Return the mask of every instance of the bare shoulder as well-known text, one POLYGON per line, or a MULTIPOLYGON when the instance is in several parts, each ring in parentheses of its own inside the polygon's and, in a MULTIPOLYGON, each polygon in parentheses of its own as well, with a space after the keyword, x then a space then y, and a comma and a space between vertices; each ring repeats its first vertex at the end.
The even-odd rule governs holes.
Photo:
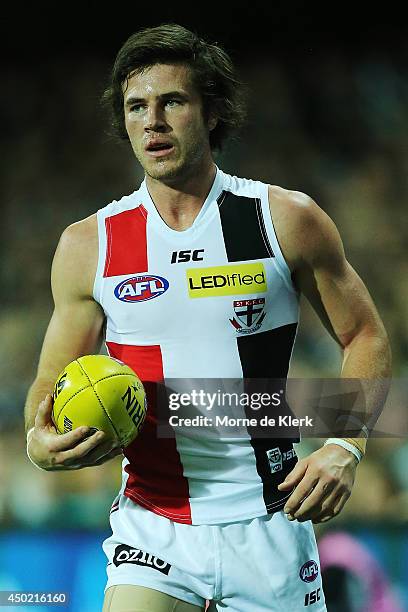
POLYGON ((336 266, 345 257, 340 237, 334 222, 312 198, 303 192, 288 190, 278 186, 269 185, 269 201, 271 216, 273 220, 275 231, 283 253, 290 268, 295 270, 305 263, 317 265, 319 260, 329 257, 336 266))
POLYGON ((91 295, 98 261, 98 237, 97 218, 95 213, 93 215, 72 224, 64 230, 59 241, 54 258, 52 270, 52 282, 53 288, 61 282, 60 277, 64 276, 64 283, 70 283, 73 290, 83 295, 91 295))
POLYGON ((59 247, 64 248, 76 247, 81 250, 97 246, 98 239, 97 222, 97 216, 96 213, 88 217, 70 225, 64 230, 61 236, 59 247))

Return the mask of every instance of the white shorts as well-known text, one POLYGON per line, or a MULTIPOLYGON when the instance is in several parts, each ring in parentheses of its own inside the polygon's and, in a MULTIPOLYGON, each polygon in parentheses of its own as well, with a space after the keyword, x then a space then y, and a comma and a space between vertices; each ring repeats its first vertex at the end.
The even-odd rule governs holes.
POLYGON ((106 589, 113 585, 128 584, 148 587, 204 608, 206 600, 213 600, 210 610, 221 610, 230 612, 303 611, 319 612, 326 611, 322 586, 317 546, 311 522, 289 521, 282 511, 245 521, 215 525, 188 525, 174 522, 143 508, 122 495, 110 518, 113 535, 104 541, 103 548, 108 558, 106 589))

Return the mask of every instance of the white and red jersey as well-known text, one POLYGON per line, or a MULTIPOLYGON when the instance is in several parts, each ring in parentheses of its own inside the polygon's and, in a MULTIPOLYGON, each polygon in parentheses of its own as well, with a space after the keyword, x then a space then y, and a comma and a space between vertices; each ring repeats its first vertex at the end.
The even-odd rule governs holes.
POLYGON ((126 496, 143 507, 177 522, 193 524, 213 524, 248 519, 281 509, 290 494, 278 491, 277 486, 294 466, 296 459, 291 439, 253 439, 250 429, 241 440, 181 435, 176 429, 170 438, 158 438, 154 384, 167 379, 186 378, 199 379, 286 378, 298 321, 298 296, 278 243, 269 211, 267 184, 229 175, 218 169, 210 192, 192 226, 182 232, 168 227, 157 211, 144 181, 138 190, 98 211, 99 259, 94 288, 94 297, 106 314, 106 344, 110 355, 125 362, 136 371, 146 387, 148 395, 148 415, 140 435, 125 451, 122 488, 126 496))

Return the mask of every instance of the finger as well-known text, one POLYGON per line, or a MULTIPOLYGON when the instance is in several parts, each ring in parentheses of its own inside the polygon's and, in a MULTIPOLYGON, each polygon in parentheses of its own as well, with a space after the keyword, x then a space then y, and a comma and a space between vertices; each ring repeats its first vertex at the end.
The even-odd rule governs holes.
POLYGON ((50 394, 47 394, 44 399, 40 402, 39 407, 37 411, 34 424, 38 427, 45 427, 51 423, 52 424, 51 414, 52 412, 52 399, 50 394))
POLYGON ((325 522, 332 519, 335 515, 335 508, 343 495, 343 493, 337 490, 335 490, 323 501, 321 510, 313 516, 312 520, 314 524, 325 522))
POLYGON ((349 498, 351 494, 351 492, 347 491, 345 493, 344 491, 340 498, 334 506, 334 515, 335 515, 339 514, 342 509, 349 498))
POLYGON ((306 475, 295 488, 293 492, 287 501, 284 508, 284 512, 288 514, 294 515, 299 508, 302 502, 313 490, 318 482, 318 476, 308 476, 306 475))
POLYGON ((304 521, 309 520, 321 512, 324 500, 329 497, 336 485, 336 482, 325 482, 327 483, 318 482, 318 483, 313 490, 302 502, 296 511, 291 513, 293 517, 301 522, 304 521))
POLYGON ((105 439, 103 433, 104 432, 97 431, 91 435, 87 435, 78 439, 76 443, 71 447, 57 451, 55 456, 56 462, 64 465, 77 463, 81 458, 91 451, 105 439))
POLYGON ((57 434, 52 436, 52 439, 49 443, 49 447, 51 451, 56 452, 60 452, 73 449, 77 447, 81 441, 86 439, 90 440, 92 436, 90 435, 90 431, 91 431, 89 427, 79 427, 74 429, 70 432, 63 434, 57 434))
POLYGON ((344 488, 342 488, 339 492, 337 499, 333 501, 332 508, 332 516, 337 516, 341 511, 349 498, 351 494, 351 490, 349 489, 344 490, 344 488))
POLYGON ((99 445, 85 455, 82 459, 83 465, 94 465, 105 458, 109 454, 113 451, 118 452, 118 448, 121 453, 121 449, 118 445, 118 441, 111 439, 99 445))
POLYGON ((284 490, 292 488, 301 481, 305 474, 307 469, 307 463, 304 461, 299 461, 296 465, 294 469, 288 474, 283 482, 279 484, 277 488, 280 490, 284 490))
POLYGON ((94 461, 91 460, 89 455, 75 463, 66 466, 62 466, 56 469, 75 470, 87 467, 91 467, 100 465, 117 456, 122 454, 122 447, 114 447, 111 451, 105 454, 98 459, 94 461))
MULTIPOLYGON (((100 465, 113 458, 117 456, 122 454, 122 450, 121 447, 117 447, 113 449, 112 450, 112 451, 108 453, 103 457, 93 463, 94 466, 100 465)), ((91 467, 91 465, 88 466, 91 467)))
POLYGON ((117 446, 117 442, 109 438, 104 432, 98 431, 72 449, 61 453, 56 456, 56 462, 65 465, 90 465, 112 450, 112 448, 117 446))

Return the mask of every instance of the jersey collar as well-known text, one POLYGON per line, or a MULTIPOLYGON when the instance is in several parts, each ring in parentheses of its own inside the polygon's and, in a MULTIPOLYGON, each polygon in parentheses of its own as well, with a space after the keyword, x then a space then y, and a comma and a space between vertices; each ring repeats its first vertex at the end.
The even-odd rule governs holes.
POLYGON ((146 209, 151 216, 154 222, 163 232, 179 237, 190 235, 196 232, 198 228, 202 225, 208 216, 208 209, 211 208, 211 204, 215 204, 218 197, 222 191, 224 180, 224 174, 216 165, 216 172, 213 183, 210 189, 209 193, 192 225, 187 229, 179 231, 168 226, 164 221, 158 211, 150 195, 146 182, 146 177, 143 181, 140 187, 139 194, 146 209))

